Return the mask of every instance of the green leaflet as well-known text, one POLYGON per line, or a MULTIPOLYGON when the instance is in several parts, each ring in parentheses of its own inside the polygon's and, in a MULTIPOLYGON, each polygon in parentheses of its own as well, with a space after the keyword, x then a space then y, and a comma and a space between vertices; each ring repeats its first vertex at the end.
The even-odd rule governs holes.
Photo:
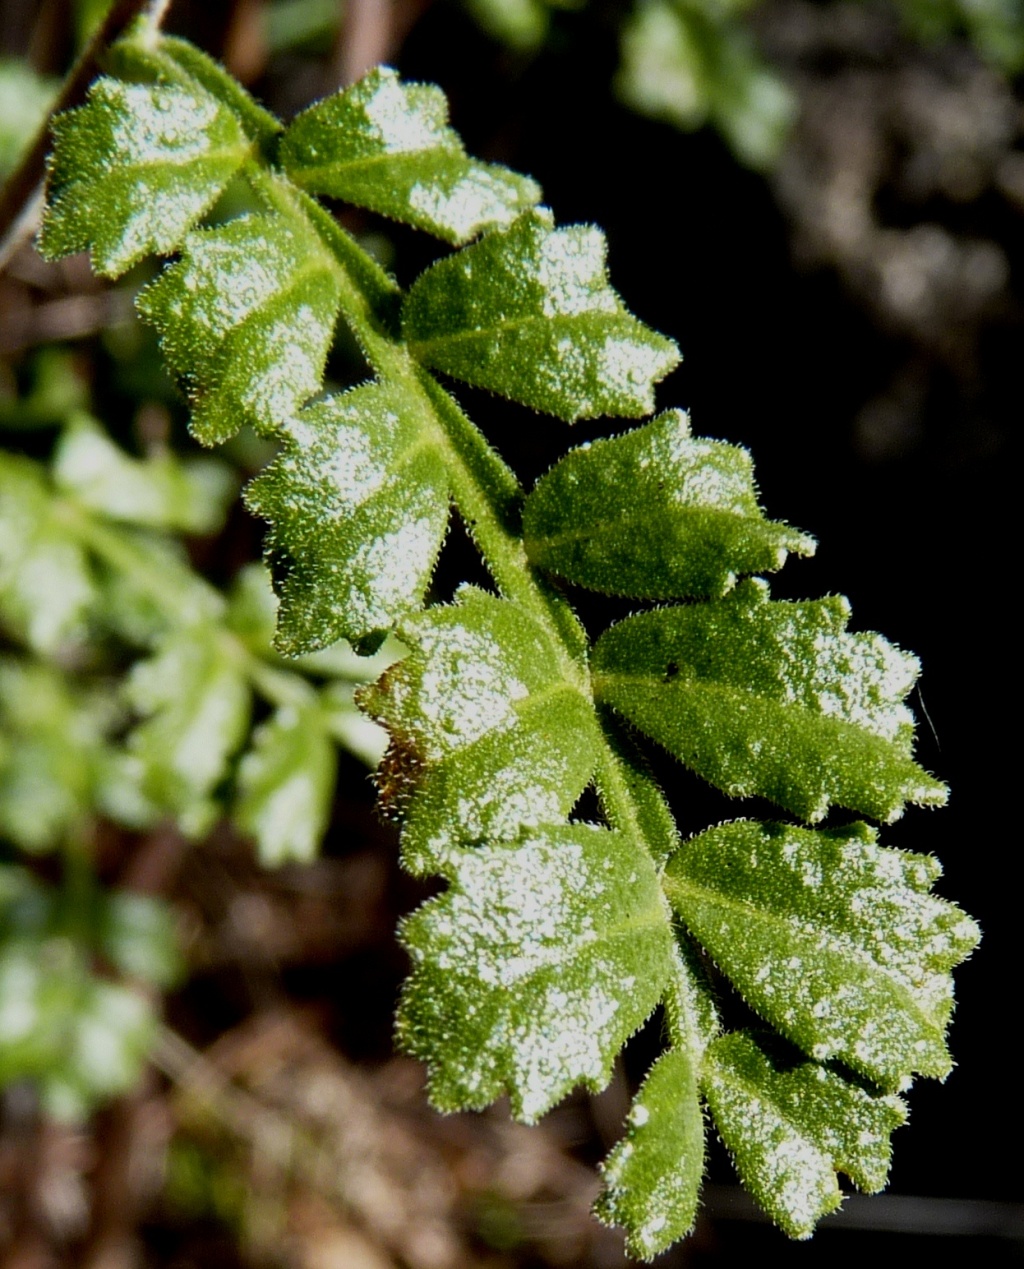
POLYGON ((34 650, 48 655, 82 636, 87 613, 94 599, 95 583, 90 565, 73 531, 59 514, 45 472, 33 461, 6 453, 0 455, 0 619, 34 650))
POLYGON ((810 1061, 776 1056, 760 1037, 738 1032, 715 1041, 707 1051, 703 1086, 719 1132, 732 1155, 742 1181, 766 1212, 793 1238, 807 1238, 820 1217, 838 1208, 842 1200, 834 1172, 842 1170, 863 1190, 874 1193, 885 1185, 891 1151, 888 1135, 905 1121, 906 1111, 898 1096, 874 1095, 826 1067, 810 1061))
POLYGON ((110 519, 191 533, 213 533, 222 526, 228 503, 238 490, 235 480, 227 466, 211 458, 183 462, 166 450, 142 461, 131 458, 108 438, 107 434, 87 416, 80 416, 64 435, 54 457, 54 483, 74 495, 78 503, 110 519))
POLYGON ((518 842, 451 851, 449 857, 451 888, 405 921, 400 932, 414 964, 399 1007, 398 1034, 403 1047, 430 1064, 430 1098, 441 1109, 483 1107, 507 1090, 515 1116, 528 1122, 537 1118, 580 1082, 597 1091, 608 1081, 616 1053, 656 1006, 672 968, 673 939, 653 866, 629 838, 590 826, 561 826, 532 829, 518 842))
POLYGON ((739 821, 710 830, 683 844, 667 865, 664 888, 675 910, 752 1007, 817 1060, 838 1058, 879 1085, 893 1089, 906 1085, 914 1072, 943 1079, 953 1066, 944 1041, 953 1000, 950 970, 970 953, 979 937, 976 925, 952 904, 928 893, 941 870, 934 858, 878 847, 874 830, 862 824, 823 833, 784 825, 739 821))
POLYGON ((128 84, 104 77, 91 86, 86 106, 63 114, 53 123, 54 147, 49 165, 48 203, 39 240, 40 251, 50 260, 91 248, 94 269, 104 276, 117 277, 149 253, 174 251, 188 230, 205 214, 253 149, 234 114, 197 84, 128 84))
POLYGON ((691 131, 710 121, 718 128, 740 161, 754 168, 768 168, 777 157, 796 114, 796 101, 788 85, 762 60, 748 25, 741 20, 742 4, 709 4, 702 0, 642 0, 628 18, 621 32, 622 63, 615 83, 620 96, 633 109, 691 131))
POLYGON ((131 705, 145 718, 128 737, 128 750, 145 797, 177 816, 184 832, 197 836, 208 830, 218 810, 210 795, 226 775, 228 761, 244 740, 249 721, 250 692, 240 667, 217 627, 198 625, 171 633, 154 657, 133 667, 127 690, 131 705))
POLYGON ((247 489, 248 507, 272 522, 265 548, 281 600, 275 644, 282 653, 293 655, 328 646, 343 637, 355 642, 387 629, 421 605, 448 522, 448 481, 439 438, 429 430, 429 414, 398 385, 369 384, 309 407, 285 426, 286 444, 281 454, 247 489))
POLYGON ((257 103, 239 82, 216 61, 187 40, 163 34, 154 40, 143 19, 129 35, 112 46, 107 55, 111 70, 126 79, 153 80, 172 82, 194 91, 207 93, 233 114, 253 142, 265 150, 271 147, 282 130, 280 121, 257 103))
POLYGON ((103 895, 99 907, 96 936, 98 945, 106 959, 120 972, 132 978, 163 987, 173 986, 180 979, 183 969, 172 911, 165 903, 150 896, 126 891, 114 891, 103 895))
POLYGON ((155 1021, 147 999, 124 986, 96 977, 89 962, 100 951, 119 968, 146 981, 167 985, 177 973, 177 956, 168 943, 170 931, 167 911, 151 899, 119 893, 90 896, 90 902, 70 910, 63 893, 40 885, 20 870, 0 865, 0 1016, 3 1020, 3 1044, 0 1048, 0 1087, 21 1079, 36 1081, 46 1112, 60 1119, 81 1119, 96 1102, 135 1086, 151 1044, 155 1021), (134 925, 135 945, 132 956, 122 956, 128 922, 134 925))
POLYGON ((238 772, 239 793, 234 810, 234 819, 241 830, 254 836, 260 860, 266 867, 291 862, 307 863, 315 857, 327 825, 333 798, 337 763, 334 748, 328 735, 325 716, 312 696, 308 704, 282 707, 254 733, 253 748, 242 758, 238 772))
POLYGON ((383 806, 403 817, 403 862, 413 872, 446 871, 453 846, 493 839, 513 839, 525 828, 565 820, 594 770, 599 740, 593 708, 582 692, 567 682, 560 670, 558 647, 544 628, 517 605, 465 586, 453 606, 433 608, 401 625, 399 635, 412 652, 361 693, 361 705, 390 732, 390 745, 378 776, 383 806))
POLYGON ((457 134, 447 124, 447 104, 443 93, 432 85, 402 84, 394 70, 378 66, 352 86, 312 106, 294 119, 281 142, 280 159, 289 177, 306 190, 340 198, 424 230, 454 244, 464 243, 485 229, 508 225, 519 213, 539 201, 541 191, 534 181, 501 167, 469 159, 457 134))
POLYGON ((704 1131, 694 1054, 672 1048, 658 1059, 633 1102, 625 1137, 612 1151, 602 1168, 606 1189, 595 1210, 601 1220, 626 1227, 629 1254, 648 1261, 690 1231, 695 1220, 699 1190, 704 1171, 704 1131))
POLYGON ((5 180, 19 162, 36 133, 46 120, 59 86, 56 80, 40 74, 25 63, 8 56, 0 57, 0 180, 5 180))
POLYGON ((229 439, 247 422, 266 432, 276 432, 303 402, 318 392, 340 302, 339 285, 332 261, 317 237, 301 221, 276 215, 242 216, 220 228, 197 231, 186 239, 181 259, 139 295, 137 308, 157 328, 168 364, 180 375, 192 405, 191 429, 199 441, 211 445, 229 439))
POLYGON ((411 287, 403 309, 403 332, 412 352, 425 363, 454 377, 571 421, 601 415, 640 416, 654 409, 654 385, 680 361, 676 345, 630 316, 606 277, 604 235, 594 227, 577 226, 556 230, 548 212, 525 213, 506 231, 497 231, 426 270, 411 287))
POLYGON ((769 601, 765 583, 748 580, 721 601, 655 610, 619 622, 598 639, 593 660, 595 694, 705 778, 732 796, 763 795, 812 823, 822 819, 832 802, 889 822, 899 817, 906 802, 925 805, 943 804, 947 790, 912 761, 913 716, 902 703, 917 677, 918 661, 875 634, 847 634, 849 604, 840 597, 800 603, 769 601))
POLYGON ((102 717, 93 703, 73 693, 64 673, 48 665, 0 658, 0 835, 24 851, 34 853, 55 849, 89 812, 99 746, 103 740, 102 717))
POLYGON ((572 451, 539 481, 525 503, 523 523, 524 542, 530 561, 577 584, 608 593, 651 599, 722 596, 735 584, 737 575, 779 569, 790 551, 803 555, 813 554, 815 541, 783 524, 766 520, 758 505, 750 455, 741 447, 691 437, 687 415, 672 409, 645 426, 611 440, 600 440, 572 451))

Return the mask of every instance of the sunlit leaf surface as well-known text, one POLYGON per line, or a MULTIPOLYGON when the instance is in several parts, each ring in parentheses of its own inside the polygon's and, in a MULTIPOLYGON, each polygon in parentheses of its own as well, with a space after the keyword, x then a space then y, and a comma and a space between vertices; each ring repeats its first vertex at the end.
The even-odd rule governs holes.
POLYGON ((60 116, 54 123, 54 148, 49 165, 48 204, 39 241, 43 254, 52 259, 91 248, 94 269, 105 276, 116 277, 148 254, 172 252, 185 234, 211 206, 252 149, 234 114, 198 85, 127 84, 105 77, 92 86, 86 106, 60 116))
POLYGON ((448 521, 448 481, 437 437, 429 429, 429 417, 401 388, 371 384, 312 406, 287 424, 283 452, 247 489, 248 506, 272 522, 265 549, 281 597, 276 644, 284 653, 293 654, 327 646, 344 637, 356 641, 388 628, 421 605, 448 521))
POLYGON ((601 415, 639 416, 653 409, 654 387, 680 360, 675 344, 632 318, 607 280, 604 235, 592 226, 577 226, 556 230, 545 212, 523 214, 507 231, 496 232, 431 267, 412 285, 404 308, 403 329, 413 353, 425 363, 462 380, 571 421, 601 415))
POLYGON ((694 1054, 671 1048, 658 1059, 637 1095, 630 1110, 625 1137, 612 1151, 602 1168, 606 1188, 596 1212, 609 1223, 623 1226, 627 1232, 627 1247, 632 1255, 648 1261, 690 1231, 696 1216, 699 1191, 704 1172, 704 1129, 694 1054))
POLYGON ((867 1193, 881 1189, 886 1182, 891 1152, 889 1134, 906 1120, 906 1110, 898 1097, 871 1093, 826 1066, 777 1053, 769 1037, 738 1033, 717 1039, 708 1049, 703 1085, 717 1127, 749 1192, 786 1233, 795 1238, 808 1237, 818 1219, 839 1207, 842 1197, 835 1174, 841 1170, 867 1193))
POLYGON ((264 431, 275 431, 319 388, 340 302, 339 285, 328 254, 307 227, 274 215, 242 216, 220 228, 196 231, 187 238, 181 259, 139 295, 138 309, 158 329, 165 358, 179 375, 192 403, 192 433, 205 444, 228 440, 247 422, 264 431))
POLYGON ((649 599, 720 596, 734 585, 739 575, 778 569, 789 552, 812 554, 815 541, 785 525, 765 519, 758 504, 749 454, 737 446, 691 437, 687 415, 673 409, 642 428, 573 450, 542 478, 526 501, 523 526, 525 546, 532 562, 575 583, 609 593, 649 599))
POLYGON ((438 1108, 483 1107, 507 1090, 516 1116, 533 1121, 580 1082, 598 1090, 607 1082, 617 1050, 654 1009, 671 969, 672 939, 654 869, 626 838, 591 826, 530 830, 519 843, 461 849, 450 854, 451 889, 428 903, 404 923, 401 936, 413 959, 413 971, 403 995, 398 1024, 402 1045, 430 1063, 430 1096, 438 1108))
POLYGON ((402 84, 393 70, 378 66, 357 83, 307 109, 294 120, 281 142, 281 161, 292 180, 307 190, 340 198, 424 230, 454 244, 463 243, 489 227, 504 226, 539 200, 540 190, 534 181, 496 165, 469 159, 457 134, 447 124, 447 104, 441 90, 429 84, 402 84))
POLYGON ((944 1034, 953 1004, 951 969, 971 951, 978 939, 977 926, 956 907, 929 892, 941 869, 933 858, 876 846, 874 831, 864 824, 822 833, 786 825, 740 821, 707 831, 683 844, 667 866, 665 891, 686 924, 753 1007, 808 1054, 820 1060, 837 1058, 881 1085, 899 1088, 914 1072, 942 1078, 952 1069, 944 1034))
POLYGON ((802 603, 770 602, 765 584, 747 581, 720 601, 651 611, 622 621, 599 638, 594 653, 595 691, 601 698, 706 779, 733 796, 763 795, 812 823, 821 819, 833 803, 888 821, 899 817, 906 802, 933 806, 945 802, 946 790, 911 759, 914 718, 903 703, 918 674, 918 661, 877 634, 846 632, 850 605, 840 597, 802 603))
POLYGON ((413 651, 362 694, 365 707, 388 730, 391 740, 378 777, 385 806, 404 817, 402 845, 407 865, 415 871, 444 870, 452 845, 496 838, 513 838, 525 827, 561 822, 568 815, 593 771, 599 741, 592 705, 559 672, 559 652, 548 634, 516 605, 465 587, 453 606, 433 608, 399 628, 400 637, 413 651))

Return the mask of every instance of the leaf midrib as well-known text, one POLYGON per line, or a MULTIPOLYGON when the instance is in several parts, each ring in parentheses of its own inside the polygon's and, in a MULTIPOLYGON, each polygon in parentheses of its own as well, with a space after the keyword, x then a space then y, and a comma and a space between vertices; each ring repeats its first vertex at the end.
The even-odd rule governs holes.
POLYGON ((893 983, 912 1005, 911 1011, 936 1032, 941 1042, 944 1032, 944 1019, 935 1019, 918 1001, 913 984, 898 972, 876 960, 867 948, 845 935, 838 933, 827 924, 808 918, 801 918, 774 913, 752 902, 725 895, 720 891, 704 887, 675 873, 665 873, 663 884, 667 895, 682 894, 681 904, 685 904, 687 898, 692 898, 698 902, 720 906, 743 917, 748 923, 752 919, 788 938, 802 940, 814 937, 794 927, 794 921, 803 920, 828 942, 827 952, 839 955, 845 955, 893 983))

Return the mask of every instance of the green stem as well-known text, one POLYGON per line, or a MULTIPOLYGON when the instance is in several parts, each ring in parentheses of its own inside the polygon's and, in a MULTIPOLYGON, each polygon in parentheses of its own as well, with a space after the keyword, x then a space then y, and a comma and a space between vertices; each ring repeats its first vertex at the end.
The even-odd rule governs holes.
MULTIPOLYGON (((591 696, 585 632, 566 600, 530 565, 521 536, 520 514, 524 493, 514 474, 449 394, 416 362, 402 341, 397 317, 400 294, 395 284, 315 201, 254 158, 245 170, 256 195, 267 207, 286 216, 303 218, 323 245, 342 298, 342 311, 371 368, 382 378, 399 384, 421 403, 436 440, 446 456, 454 501, 500 592, 523 607, 547 629, 560 651, 560 671, 573 686, 591 696)), ((596 775, 597 788, 609 822, 644 845, 658 862, 665 858, 675 838, 661 792, 651 777, 628 762, 610 719, 601 718, 606 744, 596 775)))

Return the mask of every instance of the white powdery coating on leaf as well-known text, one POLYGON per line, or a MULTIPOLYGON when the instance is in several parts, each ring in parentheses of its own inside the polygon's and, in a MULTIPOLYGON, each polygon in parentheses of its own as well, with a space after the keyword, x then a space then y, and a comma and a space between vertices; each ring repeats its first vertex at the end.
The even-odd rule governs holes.
POLYGON ((771 1209, 784 1212, 794 1231, 806 1237, 822 1214, 837 1207, 840 1194, 830 1160, 812 1141, 801 1135, 781 1117, 776 1106, 749 1093, 731 1098, 727 1085, 719 1091, 721 1115, 735 1116, 736 1131, 742 1131, 744 1160, 748 1161, 744 1179, 770 1202, 771 1209), (754 1160, 755 1173, 751 1177, 751 1164, 754 1160))
POLYGON ((535 258, 536 279, 543 291, 542 310, 545 317, 570 316, 591 312, 618 313, 621 307, 617 297, 608 284, 604 271, 605 249, 604 235, 597 229, 578 226, 568 229, 546 233, 537 245, 539 249, 535 258))
POLYGON ((505 652, 490 636, 471 631, 463 626, 447 626, 439 630, 424 627, 419 636, 424 658, 424 666, 417 699, 418 711, 426 721, 425 737, 429 756, 440 757, 445 753, 468 745, 488 732, 506 730, 514 725, 518 717, 513 702, 528 696, 528 687, 509 670, 505 652))
POLYGON ((608 1064, 601 1041, 618 1013, 621 1002, 595 982, 583 991, 570 992, 553 985, 549 986, 539 1006, 540 1016, 551 1021, 540 1030, 535 1022, 514 1027, 508 1037, 516 1074, 516 1087, 521 1117, 529 1122, 543 1114, 551 1104, 551 1088, 584 1082, 596 1087, 603 1081, 608 1064), (566 1080, 566 1071, 572 1072, 572 1079, 566 1080))
POLYGON ((643 341, 612 334, 606 337, 597 356, 596 374, 605 391, 615 397, 638 402, 648 411, 654 407, 653 384, 671 369, 676 360, 674 351, 643 341))
POLYGON ((507 226, 521 210, 522 203, 516 186, 499 172, 479 164, 467 162, 465 173, 453 184, 447 187, 440 179, 431 184, 418 182, 411 188, 408 198, 409 207, 432 223, 462 239, 470 237, 484 225, 507 226))
POLYGON ((208 153, 213 143, 208 130, 217 121, 222 109, 214 99, 185 92, 173 86, 155 85, 128 85, 107 79, 99 81, 89 98, 107 111, 112 124, 110 135, 111 144, 108 152, 89 157, 95 166, 106 165, 113 169, 134 165, 184 166, 208 153))
POLYGON ((318 312, 303 303, 286 317, 260 328, 260 351, 266 350, 271 354, 261 358, 247 389, 239 396, 266 425, 273 425, 289 414, 297 402, 314 394, 320 386, 322 368, 333 321, 333 313, 318 312))
MULTIPOLYGON (((371 497, 386 482, 388 471, 369 436, 358 425, 327 430, 319 422, 311 423, 296 418, 288 423, 287 431, 296 444, 298 453, 285 453, 278 461, 278 468, 287 476, 288 512, 306 517, 341 519, 349 516, 356 507, 371 497), (316 481, 311 483, 308 473, 311 464, 315 464, 316 481)), ((388 410, 381 421, 388 427, 397 425, 397 417, 388 410)))
POLYGON ((461 894, 452 898, 450 917, 434 920, 436 932, 448 936, 444 953, 436 961, 441 969, 473 965, 475 977, 487 986, 508 988, 546 966, 562 964, 581 945, 594 942, 597 937, 589 909, 589 879, 583 849, 577 841, 561 840, 555 846, 542 839, 520 844, 512 867, 506 852, 465 852, 458 869, 461 894), (486 906, 478 901, 485 894, 486 906))
POLYGON ((917 658, 900 650, 878 634, 841 634, 817 635, 813 644, 817 656, 814 666, 814 701, 822 713, 862 727, 887 740, 894 741, 906 736, 914 727, 914 718, 909 709, 900 703, 913 686, 921 668, 917 658))
POLYGON ((437 537, 435 522, 425 517, 408 520, 392 532, 384 533, 362 544, 353 552, 350 569, 354 585, 346 593, 346 610, 353 624, 371 629, 389 627, 396 611, 401 611, 422 588, 425 563, 429 562, 437 537))
POLYGON ((252 314, 277 296, 306 262, 306 255, 291 233, 281 223, 257 216, 250 216, 231 223, 226 229, 200 232, 190 238, 187 259, 172 268, 187 296, 175 300, 178 306, 186 305, 190 322, 205 329, 214 340, 220 340, 252 314))
MULTIPOLYGON (((438 147, 459 149, 454 136, 445 126, 443 97, 438 92, 433 111, 419 103, 413 110, 407 88, 401 84, 396 73, 388 68, 382 68, 366 81, 370 91, 367 95, 360 94, 362 108, 370 134, 384 153, 404 153, 438 147)), ((428 100, 434 105, 433 93, 428 100)))

